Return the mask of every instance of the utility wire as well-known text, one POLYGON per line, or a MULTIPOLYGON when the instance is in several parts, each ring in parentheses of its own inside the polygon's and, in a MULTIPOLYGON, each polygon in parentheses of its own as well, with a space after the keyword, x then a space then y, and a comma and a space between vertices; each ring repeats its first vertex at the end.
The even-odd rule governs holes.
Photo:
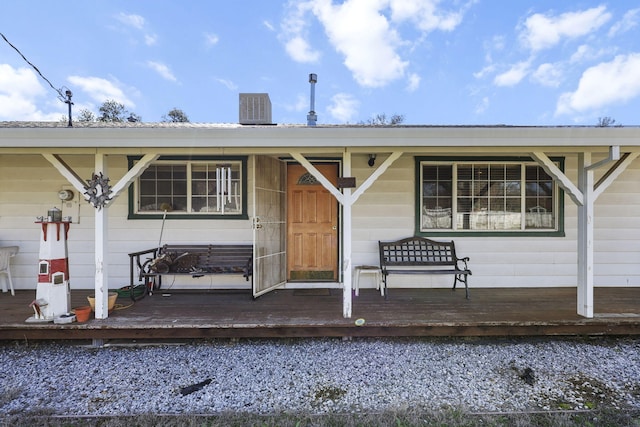
POLYGON ((54 90, 58 93, 64 103, 65 96, 60 89, 55 88, 49 80, 41 73, 39 69, 24 56, 20 50, 16 47, 6 38, 4 34, 0 33, 0 34, 7 44, 8 44, 27 62, 50 86, 54 90))

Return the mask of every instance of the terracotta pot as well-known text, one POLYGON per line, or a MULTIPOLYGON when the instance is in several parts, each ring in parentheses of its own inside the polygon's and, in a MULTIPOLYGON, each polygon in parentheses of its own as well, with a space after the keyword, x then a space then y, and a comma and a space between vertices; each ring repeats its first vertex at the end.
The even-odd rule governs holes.
POLYGON ((89 320, 91 312, 92 311, 90 306, 82 306, 74 309, 76 316, 76 321, 79 322, 85 322, 89 320))

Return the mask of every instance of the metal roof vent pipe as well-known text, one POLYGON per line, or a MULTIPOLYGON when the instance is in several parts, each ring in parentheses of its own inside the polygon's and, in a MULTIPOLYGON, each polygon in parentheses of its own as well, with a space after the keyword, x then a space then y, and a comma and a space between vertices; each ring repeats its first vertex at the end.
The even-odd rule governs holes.
POLYGON ((307 116, 307 126, 315 126, 317 121, 317 116, 315 112, 315 85, 317 82, 317 74, 309 74, 309 83, 311 84, 310 93, 310 110, 307 116))

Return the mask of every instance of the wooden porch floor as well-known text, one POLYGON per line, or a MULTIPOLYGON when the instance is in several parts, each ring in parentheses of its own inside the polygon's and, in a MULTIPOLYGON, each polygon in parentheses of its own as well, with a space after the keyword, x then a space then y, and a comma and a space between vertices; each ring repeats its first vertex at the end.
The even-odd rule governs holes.
MULTIPOLYGON (((447 289, 391 289, 387 301, 374 289, 362 289, 358 297, 354 296, 352 319, 342 317, 342 291, 338 289, 300 290, 276 290, 255 300, 245 291, 185 291, 157 292, 134 303, 128 298, 119 297, 108 319, 63 325, 24 322, 34 313, 27 305, 35 298, 35 291, 17 291, 14 298, 8 293, 0 293, 0 340, 99 340, 122 339, 129 340, 192 339, 248 337, 302 337, 443 336, 529 336, 552 335, 640 335, 640 288, 596 288, 595 293, 595 317, 589 320, 576 314, 576 288, 555 288, 497 289, 471 289, 471 300, 466 300, 462 290, 454 292, 447 289), (360 318, 365 319, 364 326, 356 326, 354 322, 360 318)), ((92 291, 72 290, 72 307, 87 305, 86 296, 92 291)))

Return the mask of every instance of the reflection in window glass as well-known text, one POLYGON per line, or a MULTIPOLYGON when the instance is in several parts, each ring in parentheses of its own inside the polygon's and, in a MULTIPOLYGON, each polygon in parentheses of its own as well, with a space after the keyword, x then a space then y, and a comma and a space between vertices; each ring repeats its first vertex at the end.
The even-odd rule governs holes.
POLYGON ((137 213, 173 213, 235 215, 243 214, 243 161, 160 161, 150 166, 137 180, 137 192, 138 206, 137 213))
POLYGON ((421 162, 421 231, 439 230, 506 231, 531 230, 556 230, 557 216, 555 211, 557 190, 552 178, 539 166, 533 163, 500 163, 496 162, 478 163, 467 162, 449 163, 421 162))

